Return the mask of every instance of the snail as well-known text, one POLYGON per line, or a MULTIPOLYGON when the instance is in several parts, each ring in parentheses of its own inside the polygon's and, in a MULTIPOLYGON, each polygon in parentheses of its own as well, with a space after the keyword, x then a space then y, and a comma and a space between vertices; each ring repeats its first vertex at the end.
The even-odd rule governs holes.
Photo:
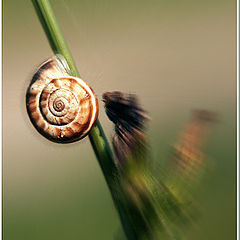
POLYGON ((93 126, 98 116, 98 101, 92 89, 82 80, 76 77, 70 76, 66 61, 61 55, 56 55, 43 63, 38 69, 34 75, 30 84, 27 90, 26 99, 26 105, 28 114, 32 123, 38 131, 41 134, 51 141, 59 143, 67 143, 74 142, 83 138, 87 135, 93 126))

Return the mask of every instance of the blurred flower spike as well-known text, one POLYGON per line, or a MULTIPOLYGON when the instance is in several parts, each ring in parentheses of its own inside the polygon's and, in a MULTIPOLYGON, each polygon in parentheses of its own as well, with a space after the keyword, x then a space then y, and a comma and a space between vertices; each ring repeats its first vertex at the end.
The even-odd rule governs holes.
POLYGON ((150 152, 145 132, 149 118, 146 111, 141 106, 136 95, 128 94, 124 94, 120 92, 108 92, 103 94, 103 100, 108 118, 114 123, 115 131, 112 141, 114 149, 116 162, 119 171, 118 178, 114 191, 114 193, 121 210, 124 214, 123 225, 127 226, 124 231, 130 240, 155 240, 159 239, 164 240, 186 240, 186 230, 194 221, 196 214, 198 217, 198 206, 193 195, 193 191, 198 191, 195 182, 202 175, 205 157, 201 149, 203 145, 206 141, 211 130, 211 124, 218 120, 218 114, 204 110, 196 110, 192 112, 191 119, 182 130, 179 135, 178 142, 171 147, 171 156, 167 162, 167 166, 161 168, 160 170, 153 168, 149 152, 150 152))

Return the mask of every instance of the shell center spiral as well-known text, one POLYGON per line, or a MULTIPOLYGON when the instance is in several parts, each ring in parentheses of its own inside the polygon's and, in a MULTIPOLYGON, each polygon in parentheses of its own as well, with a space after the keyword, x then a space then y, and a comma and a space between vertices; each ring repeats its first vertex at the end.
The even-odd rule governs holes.
POLYGON ((54 116, 60 117, 64 116, 69 112, 70 108, 70 104, 72 96, 70 95, 72 95, 68 90, 64 90, 60 89, 61 90, 57 90, 52 93, 49 98, 49 103, 48 103, 50 110, 54 116))
MULTIPOLYGON (((55 86, 54 85, 54 81, 49 84, 44 89, 41 95, 40 101, 41 107, 41 111, 45 119, 50 123, 56 125, 64 125, 68 124, 74 120, 78 113, 81 107, 80 108, 79 102, 74 93, 65 88, 61 88, 53 90, 55 86)), ((63 85, 64 81, 62 84, 63 85)))
POLYGON ((53 108, 58 112, 64 111, 62 110, 66 107, 65 106, 64 102, 60 99, 56 99, 53 104, 53 108))

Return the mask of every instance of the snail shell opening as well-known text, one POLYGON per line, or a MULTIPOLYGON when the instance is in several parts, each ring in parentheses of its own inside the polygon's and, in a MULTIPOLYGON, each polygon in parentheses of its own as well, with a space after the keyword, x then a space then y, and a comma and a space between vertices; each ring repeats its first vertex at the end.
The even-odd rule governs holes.
POLYGON ((60 143, 67 143, 76 141, 83 138, 88 134, 95 122, 98 116, 98 101, 93 91, 84 81, 77 77, 69 76, 64 64, 62 64, 63 58, 60 62, 58 57, 53 57, 42 64, 35 74, 27 91, 26 102, 27 110, 32 123, 40 133, 50 140, 60 143))

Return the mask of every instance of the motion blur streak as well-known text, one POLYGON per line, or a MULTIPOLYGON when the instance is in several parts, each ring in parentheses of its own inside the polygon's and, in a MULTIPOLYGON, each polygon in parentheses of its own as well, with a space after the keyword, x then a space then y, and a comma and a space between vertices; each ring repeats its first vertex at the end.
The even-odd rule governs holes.
POLYGON ((204 110, 194 110, 190 120, 180 133, 179 141, 172 148, 171 158, 167 167, 159 172, 154 170, 150 156, 150 150, 145 132, 147 120, 149 119, 145 111, 141 106, 136 95, 128 94, 124 94, 120 92, 108 92, 102 95, 107 115, 111 121, 115 124, 115 134, 113 137, 113 144, 116 155, 116 162, 119 168, 119 174, 115 194, 119 200, 118 203, 125 212, 125 220, 130 230, 126 231, 128 239, 179 239, 183 240, 187 239, 187 230, 197 222, 199 208, 194 196, 197 191, 201 177, 206 169, 207 163, 207 157, 201 150, 208 137, 211 132, 212 124, 216 122, 218 118, 217 114, 204 110))

